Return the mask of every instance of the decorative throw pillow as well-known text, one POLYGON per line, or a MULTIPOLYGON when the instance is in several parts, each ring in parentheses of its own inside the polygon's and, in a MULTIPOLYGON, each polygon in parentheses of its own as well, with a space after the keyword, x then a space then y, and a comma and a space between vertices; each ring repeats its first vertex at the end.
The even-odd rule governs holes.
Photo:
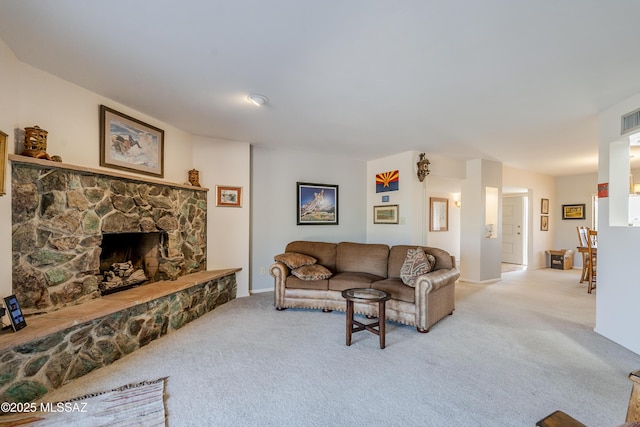
POLYGON ((435 257, 426 254, 421 247, 407 250, 406 257, 400 272, 400 276, 404 284, 415 288, 417 277, 430 272, 435 262, 435 257))
POLYGON ((317 262, 317 259, 308 255, 292 252, 285 252, 285 253, 277 255, 273 258, 277 262, 281 262, 291 269, 295 269, 302 266, 314 264, 317 262))
POLYGON ((308 265, 293 269, 291 273, 302 280, 318 280, 329 279, 332 275, 331 271, 325 267, 319 264, 314 264, 312 265, 308 265))

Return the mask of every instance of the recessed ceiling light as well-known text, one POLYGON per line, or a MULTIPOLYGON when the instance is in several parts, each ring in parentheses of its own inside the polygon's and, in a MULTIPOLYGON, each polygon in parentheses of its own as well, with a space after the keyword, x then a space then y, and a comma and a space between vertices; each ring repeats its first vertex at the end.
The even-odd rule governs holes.
POLYGON ((264 105, 268 103, 268 98, 265 96, 257 94, 252 94, 248 95, 247 99, 255 105, 260 106, 264 105))

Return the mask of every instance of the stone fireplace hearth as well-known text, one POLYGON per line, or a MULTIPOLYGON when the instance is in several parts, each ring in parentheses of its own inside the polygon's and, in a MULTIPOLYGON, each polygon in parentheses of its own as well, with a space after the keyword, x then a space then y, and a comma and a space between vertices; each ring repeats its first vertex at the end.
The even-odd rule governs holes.
POLYGON ((144 235, 154 237, 141 243, 146 252, 154 252, 155 256, 144 256, 136 261, 151 273, 148 282, 173 280, 184 275, 204 270, 206 266, 206 241, 207 189, 165 183, 20 156, 12 155, 12 244, 13 256, 12 267, 13 289, 26 314, 50 312, 99 297, 101 278, 104 272, 101 257, 106 236, 122 235, 123 248, 108 249, 113 262, 123 262, 114 258, 118 254, 139 251, 129 247, 131 242, 144 235))

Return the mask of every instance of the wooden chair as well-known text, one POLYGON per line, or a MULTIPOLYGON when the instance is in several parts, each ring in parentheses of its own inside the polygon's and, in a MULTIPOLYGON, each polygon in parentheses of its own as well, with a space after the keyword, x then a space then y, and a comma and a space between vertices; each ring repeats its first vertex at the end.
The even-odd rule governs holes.
POLYGON ((577 230, 579 241, 578 251, 582 254, 582 272, 580 280, 580 283, 582 283, 588 279, 588 262, 589 258, 588 251, 588 242, 587 244, 589 227, 583 227, 577 226, 577 230))
POLYGON ((632 390, 629 402, 628 410, 626 418, 626 422, 640 422, 640 370, 636 370, 629 374, 629 378, 633 383, 632 390))
POLYGON ((597 276, 597 231, 589 229, 587 242, 588 252, 588 293, 592 293, 592 290, 596 288, 597 276))

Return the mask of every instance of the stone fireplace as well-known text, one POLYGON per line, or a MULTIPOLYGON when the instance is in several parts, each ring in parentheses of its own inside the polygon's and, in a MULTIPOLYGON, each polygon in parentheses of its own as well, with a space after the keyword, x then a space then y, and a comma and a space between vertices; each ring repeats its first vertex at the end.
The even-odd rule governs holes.
POLYGON ((144 270, 146 279, 141 283, 150 284, 159 281, 173 280, 184 275, 204 270, 206 266, 206 222, 207 208, 206 189, 184 185, 171 184, 20 156, 12 156, 12 287, 26 314, 50 312, 100 297, 105 274, 113 264, 131 262, 133 267, 144 270))

